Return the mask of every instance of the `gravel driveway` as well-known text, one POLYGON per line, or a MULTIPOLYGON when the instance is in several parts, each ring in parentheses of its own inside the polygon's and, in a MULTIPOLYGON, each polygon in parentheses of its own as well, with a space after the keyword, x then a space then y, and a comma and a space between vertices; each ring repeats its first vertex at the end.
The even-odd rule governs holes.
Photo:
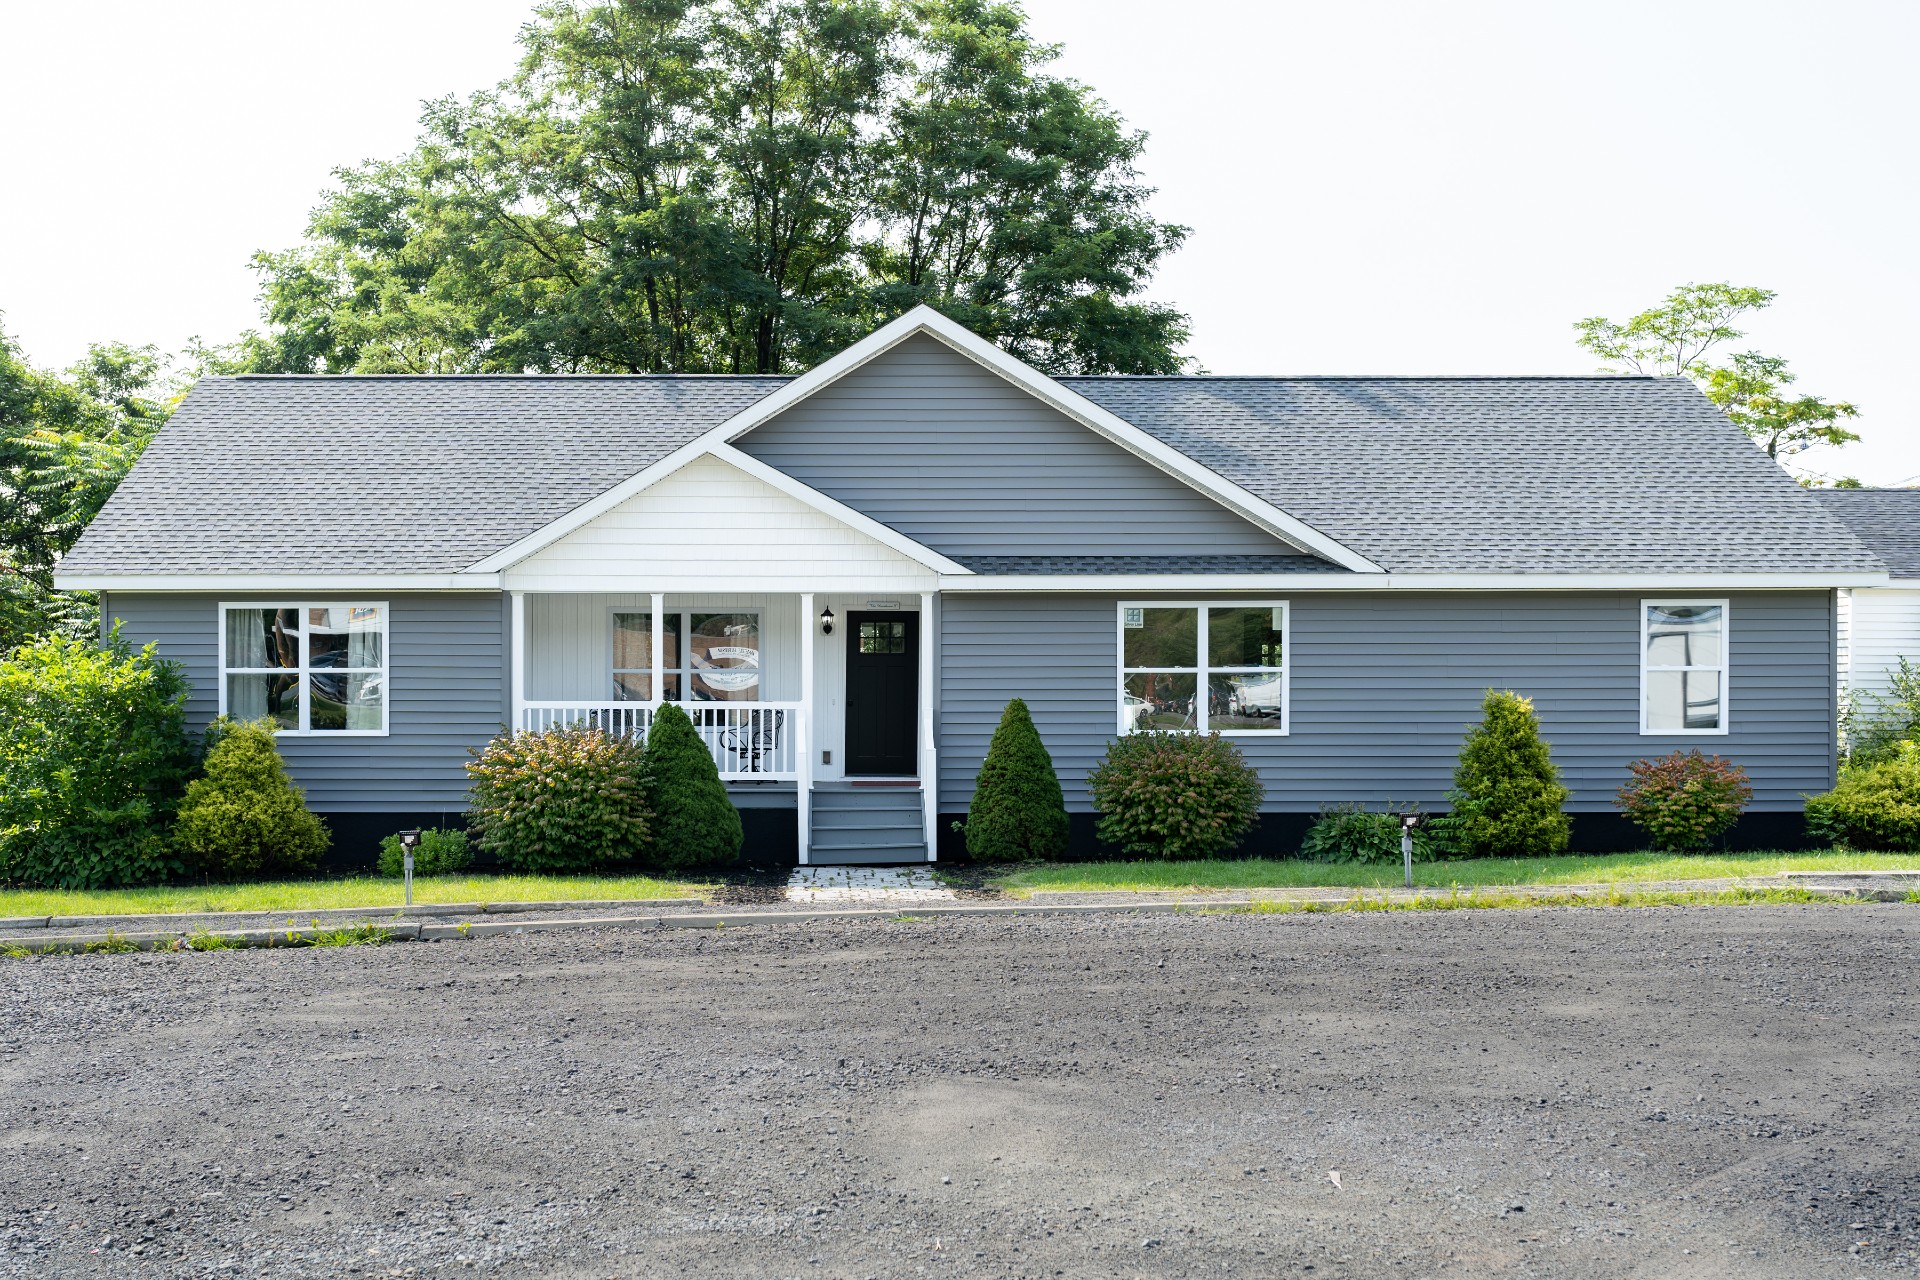
POLYGON ((1920 1254, 1920 908, 1892 905, 878 922, 540 935, 380 948, 0 959, 0 1274, 34 1275, 1093 1276, 1793 1276, 1905 1271, 1920 1254))

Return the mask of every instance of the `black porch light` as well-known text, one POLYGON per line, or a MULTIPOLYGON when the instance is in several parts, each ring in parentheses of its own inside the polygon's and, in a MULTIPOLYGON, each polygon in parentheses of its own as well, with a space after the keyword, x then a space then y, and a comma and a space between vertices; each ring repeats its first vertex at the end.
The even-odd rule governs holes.
POLYGON ((827 607, 823 609, 819 619, 822 635, 832 635, 835 616, 831 608, 827 607))

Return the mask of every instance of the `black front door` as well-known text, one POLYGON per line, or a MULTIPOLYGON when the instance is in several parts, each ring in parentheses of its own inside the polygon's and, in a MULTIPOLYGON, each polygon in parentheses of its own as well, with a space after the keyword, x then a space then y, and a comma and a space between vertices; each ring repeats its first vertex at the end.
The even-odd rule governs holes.
POLYGON ((845 772, 851 775, 915 775, 915 747, 918 695, 918 614, 901 612, 850 612, 847 617, 846 721, 845 772))

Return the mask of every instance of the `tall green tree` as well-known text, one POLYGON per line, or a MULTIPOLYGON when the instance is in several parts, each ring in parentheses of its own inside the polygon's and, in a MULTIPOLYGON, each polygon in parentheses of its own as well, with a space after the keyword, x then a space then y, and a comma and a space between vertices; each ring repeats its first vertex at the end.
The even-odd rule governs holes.
MULTIPOLYGON (((1660 376, 1684 376, 1693 379, 1710 401, 1775 460, 1783 463, 1814 445, 1841 446, 1861 438, 1841 423, 1858 415, 1855 404, 1785 392, 1796 379, 1783 358, 1750 351, 1733 354, 1722 363, 1710 358, 1717 348, 1747 336, 1734 324, 1741 316, 1770 307, 1777 294, 1769 289, 1720 283, 1682 285, 1659 304, 1620 322, 1594 316, 1576 322, 1577 343, 1615 370, 1660 376)), ((1827 477, 1803 473, 1799 482, 1813 487, 1827 483, 1827 477)), ((1858 480, 1843 478, 1833 482, 1839 487, 1859 487, 1858 480)))
POLYGON ((1058 50, 1034 40, 1018 7, 986 0, 623 0, 617 3, 548 2, 522 32, 519 69, 495 90, 429 104, 416 148, 399 158, 340 170, 299 247, 256 256, 268 329, 248 350, 254 368, 290 371, 480 371, 775 372, 804 368, 911 305, 929 303, 1049 371, 1177 371, 1186 317, 1138 297, 1162 257, 1182 243, 1186 229, 1152 219, 1135 167, 1145 141, 1085 86, 1044 72, 1058 50))

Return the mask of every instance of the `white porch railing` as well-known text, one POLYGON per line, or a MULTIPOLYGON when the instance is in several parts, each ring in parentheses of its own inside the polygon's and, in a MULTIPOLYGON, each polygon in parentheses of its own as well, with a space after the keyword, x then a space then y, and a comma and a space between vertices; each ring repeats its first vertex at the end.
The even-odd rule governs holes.
MULTIPOLYGON (((714 759, 722 779, 798 780, 805 739, 804 703, 796 702, 687 702, 678 704, 688 715, 714 759)), ((535 731, 583 722, 623 736, 645 736, 657 704, 634 702, 567 702, 529 702, 521 708, 519 729, 535 731)))

